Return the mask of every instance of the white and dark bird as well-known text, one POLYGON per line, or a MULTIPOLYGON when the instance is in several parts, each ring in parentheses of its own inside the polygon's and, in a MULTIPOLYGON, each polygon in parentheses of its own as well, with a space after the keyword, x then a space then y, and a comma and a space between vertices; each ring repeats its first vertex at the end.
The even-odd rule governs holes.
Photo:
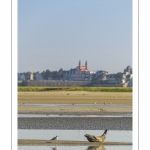
POLYGON ((104 141, 106 138, 107 130, 105 130, 103 134, 100 136, 96 136, 88 134, 83 135, 87 138, 87 140, 90 142, 104 142, 104 141))
POLYGON ((58 136, 54 137, 50 140, 57 140, 58 138, 58 136))

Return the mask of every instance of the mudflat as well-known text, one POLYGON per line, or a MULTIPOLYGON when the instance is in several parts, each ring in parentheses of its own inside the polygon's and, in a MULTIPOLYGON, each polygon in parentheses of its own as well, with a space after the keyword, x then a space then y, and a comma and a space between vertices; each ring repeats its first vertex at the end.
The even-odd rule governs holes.
POLYGON ((45 117, 47 118, 39 117, 32 117, 18 118, 18 129, 47 129, 54 130, 52 129, 63 130, 103 130, 107 129, 112 130, 132 130, 132 117, 86 117, 87 116, 83 117, 61 117, 45 117))
POLYGON ((53 113, 59 114, 63 114, 65 113, 70 114, 74 113, 75 114, 79 113, 83 114, 87 113, 90 114, 96 113, 95 114, 112 112, 132 112, 132 94, 131 92, 99 92, 79 91, 52 91, 48 92, 18 92, 18 113, 29 113, 34 114, 32 113, 39 114, 44 114, 42 113, 49 114, 55 114, 53 113), (35 105, 33 107, 33 104, 68 104, 67 107, 61 107, 58 105, 54 107, 46 107, 35 105), (77 106, 81 104, 86 104, 81 107, 77 106), (130 105, 131 107, 123 107, 126 105, 130 105), (119 105, 115 107, 111 107, 114 105, 119 105), (88 106, 87 104, 88 104, 92 104, 88 106))

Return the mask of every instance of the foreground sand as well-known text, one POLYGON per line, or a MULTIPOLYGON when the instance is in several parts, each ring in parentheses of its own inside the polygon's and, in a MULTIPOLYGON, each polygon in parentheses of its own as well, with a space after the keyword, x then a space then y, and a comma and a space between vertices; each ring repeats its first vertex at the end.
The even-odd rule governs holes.
POLYGON ((88 145, 93 146, 108 145, 132 145, 132 143, 128 142, 103 142, 105 143, 96 142, 80 141, 75 141, 59 140, 55 141, 45 140, 22 140, 24 139, 20 140, 22 139, 18 140, 18 145, 43 145, 47 146, 50 145, 48 146, 55 145, 53 146, 61 145, 72 146, 70 145, 75 146, 79 145, 82 146, 80 145, 84 146, 82 145, 90 146, 88 145))

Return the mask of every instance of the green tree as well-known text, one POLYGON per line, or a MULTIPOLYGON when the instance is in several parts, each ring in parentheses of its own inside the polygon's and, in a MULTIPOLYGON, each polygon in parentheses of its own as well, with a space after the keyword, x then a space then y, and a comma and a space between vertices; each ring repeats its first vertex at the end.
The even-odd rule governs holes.
POLYGON ((58 75, 61 80, 64 76, 63 71, 63 69, 62 68, 58 71, 58 75))
POLYGON ((58 79, 58 72, 57 71, 53 71, 52 74, 52 78, 54 79, 58 79))
POLYGON ((44 80, 45 78, 45 73, 47 72, 44 71, 42 72, 41 73, 41 74, 43 78, 44 80))
POLYGON ((50 76, 51 76, 51 72, 47 69, 45 73, 45 78, 47 81, 50 76))

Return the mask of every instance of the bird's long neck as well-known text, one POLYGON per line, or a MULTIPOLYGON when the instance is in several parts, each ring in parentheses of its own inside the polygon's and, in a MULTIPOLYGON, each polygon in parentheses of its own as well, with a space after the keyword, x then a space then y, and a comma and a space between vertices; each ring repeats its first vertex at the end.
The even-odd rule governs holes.
POLYGON ((107 134, 107 130, 105 130, 103 134, 103 135, 106 134, 107 134))

